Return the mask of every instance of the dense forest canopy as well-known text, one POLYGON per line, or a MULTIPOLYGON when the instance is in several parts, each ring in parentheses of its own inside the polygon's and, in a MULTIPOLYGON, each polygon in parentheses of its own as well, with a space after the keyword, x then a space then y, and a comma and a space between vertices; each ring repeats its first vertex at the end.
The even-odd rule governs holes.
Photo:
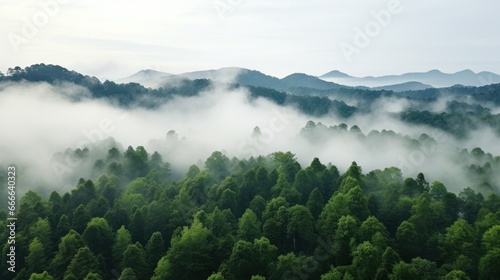
MULTIPOLYGON (((276 152, 264 157, 243 159, 229 158, 217 150, 200 166, 193 164, 182 178, 173 180, 170 167, 157 152, 149 153, 142 147, 128 147, 125 152, 113 147, 95 163, 92 178, 81 178, 74 189, 66 193, 52 192, 48 198, 30 190, 20 198, 17 231, 18 270, 17 279, 311 279, 493 279, 498 275, 500 252, 500 197, 495 192, 485 196, 468 187, 455 194, 439 181, 428 182, 421 172, 416 178, 404 178, 398 168, 393 167, 365 172, 354 161, 345 173, 340 173, 335 165, 323 163, 315 157, 308 166, 300 166, 292 152, 276 152)), ((7 244, 6 212, 2 210, 1 241, 7 244)), ((2 263, 2 279, 8 279, 7 263, 2 263)))

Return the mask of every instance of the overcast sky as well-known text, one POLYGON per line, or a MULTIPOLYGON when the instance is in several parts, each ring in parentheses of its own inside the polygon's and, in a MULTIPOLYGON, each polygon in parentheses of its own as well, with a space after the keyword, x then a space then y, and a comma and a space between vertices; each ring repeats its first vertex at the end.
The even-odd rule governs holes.
POLYGON ((496 0, 421 0, 417 1, 401 0, 319 0, 315 1, 293 0, 180 0, 176 1, 162 0, 131 1, 127 0, 41 0, 21 1, 5 0, 0 2, 0 71, 5 73, 8 68, 18 65, 22 67, 37 63, 57 64, 82 73, 110 79, 122 78, 146 68, 177 74, 184 72, 234 66, 258 70, 280 78, 297 71, 317 76, 335 69, 357 76, 396 74, 438 69, 444 72, 454 72, 468 68, 474 71, 490 71, 500 73, 500 37, 499 20, 500 2, 496 0), (52 3, 44 9, 39 3, 52 3))

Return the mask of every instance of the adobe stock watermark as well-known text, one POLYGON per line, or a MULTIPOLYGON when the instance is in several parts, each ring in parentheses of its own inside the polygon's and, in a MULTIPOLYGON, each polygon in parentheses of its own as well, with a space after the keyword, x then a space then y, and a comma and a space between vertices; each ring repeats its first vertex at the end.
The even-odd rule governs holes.
POLYGON ((21 28, 18 32, 10 32, 7 36, 10 43, 15 52, 18 52, 21 45, 28 43, 39 34, 40 30, 41 29, 48 25, 52 18, 56 17, 59 13, 62 5, 68 4, 71 0, 40 0, 38 3, 38 10, 33 13, 30 17, 22 17, 23 24, 21 28))
MULTIPOLYGON (((116 129, 116 121, 121 122, 127 118, 128 113, 124 113, 116 118, 115 120, 108 118, 101 119, 96 128, 90 129, 83 129, 81 132, 84 138, 77 143, 76 147, 82 148, 85 147, 96 147, 100 141, 107 139, 116 129)), ((61 185, 63 184, 64 180, 64 175, 68 173, 72 172, 80 166, 84 160, 83 158, 76 157, 70 154, 65 154, 63 158, 53 159, 50 166, 54 174, 61 185)))
POLYGON ((212 5, 220 20, 224 20, 225 18, 225 14, 229 13, 227 12, 232 12, 244 2, 247 0, 213 0, 212 5))
POLYGON ((239 154, 245 157, 254 156, 258 156, 263 152, 265 147, 275 140, 275 135, 284 131, 289 124, 293 121, 294 117, 290 109, 285 107, 273 110, 273 116, 269 120, 265 127, 259 127, 260 134, 254 135, 249 139, 240 144, 238 148, 239 154))
POLYGON ((369 46, 374 38, 378 37, 382 32, 386 28, 391 24, 394 16, 402 12, 404 8, 399 0, 390 0, 387 4, 386 8, 379 11, 371 11, 372 19, 365 24, 364 27, 355 27, 352 43, 343 42, 339 44, 339 46, 346 60, 350 63, 353 55, 360 54, 362 50, 369 46))

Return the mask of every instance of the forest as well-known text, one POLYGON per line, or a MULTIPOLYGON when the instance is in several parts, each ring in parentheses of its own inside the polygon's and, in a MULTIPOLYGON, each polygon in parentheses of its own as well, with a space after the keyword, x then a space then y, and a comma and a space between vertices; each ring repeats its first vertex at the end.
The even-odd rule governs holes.
MULTIPOLYGON (((63 193, 53 191, 48 197, 31 190, 20 197, 16 240, 17 260, 15 279, 231 279, 496 279, 500 273, 500 196, 491 191, 485 195, 468 187, 457 193, 449 192, 444 184, 438 181, 428 182, 422 172, 415 178, 404 178, 400 169, 393 167, 365 172, 354 161, 343 175, 335 165, 323 163, 315 157, 308 166, 300 166, 292 152, 276 152, 269 155, 244 159, 230 158, 217 150, 200 166, 193 164, 181 178, 172 177, 170 164, 157 152, 150 153, 141 146, 135 148, 129 147, 124 151, 114 147, 95 162, 92 178, 81 178, 71 191, 63 193)), ((0 240, 5 244, 2 254, 7 254, 6 211, 1 210, 0 240)), ((10 279, 7 263, 2 262, 2 279, 10 279)), ((85 157, 89 149, 71 151, 77 156, 85 157)), ((500 157, 491 158, 494 169, 500 167, 500 157)))
POLYGON ((500 134, 500 84, 477 87, 456 86, 448 88, 401 92, 350 87, 331 89, 292 88, 285 92, 270 88, 217 83, 206 79, 186 80, 154 89, 135 83, 119 84, 80 74, 55 65, 38 64, 24 68, 15 67, 0 75, 0 108, 17 120, 15 133, 6 133, 0 141, 1 194, 16 193, 16 227, 13 231, 6 198, 0 201, 0 242, 4 261, 15 245, 15 274, 7 260, 1 263, 0 279, 33 280, 146 280, 207 280, 402 279, 498 279, 500 272, 500 158, 496 142, 500 134), (9 165, 16 168, 17 189, 6 186, 9 165))

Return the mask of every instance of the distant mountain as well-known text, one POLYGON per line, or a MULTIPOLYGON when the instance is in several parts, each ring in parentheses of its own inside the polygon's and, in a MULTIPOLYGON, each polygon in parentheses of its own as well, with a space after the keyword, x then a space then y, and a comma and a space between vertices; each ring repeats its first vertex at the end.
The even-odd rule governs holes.
POLYGON ((466 86, 480 86, 497 83, 500 83, 500 75, 490 72, 485 72, 475 73, 469 69, 450 74, 442 72, 438 70, 433 70, 426 72, 407 73, 400 75, 391 75, 375 77, 370 76, 364 77, 353 77, 338 71, 332 71, 318 77, 326 81, 333 82, 350 86, 364 86, 374 88, 407 83, 410 82, 417 82, 439 88, 452 86, 458 84, 466 86))
POLYGON ((246 86, 263 87, 295 94, 297 89, 308 94, 315 94, 319 91, 342 89, 353 87, 364 89, 385 90, 391 90, 395 92, 422 90, 432 88, 442 88, 456 85, 471 86, 479 86, 500 83, 500 75, 489 72, 476 73, 470 70, 465 70, 451 74, 446 73, 436 70, 425 72, 406 73, 401 75, 390 75, 375 77, 371 76, 363 77, 355 77, 336 70, 331 71, 319 77, 300 73, 295 73, 280 79, 255 70, 236 67, 228 67, 215 70, 189 72, 176 75, 152 70, 142 70, 132 76, 115 81, 119 83, 138 83, 144 86, 156 89, 162 87, 170 87, 181 83, 185 80, 205 79, 228 84, 238 84, 246 86))
POLYGON ((228 67, 215 70, 209 70, 184 73, 177 76, 190 79, 207 79, 224 83, 237 83, 243 85, 249 85, 259 87, 265 87, 272 88, 276 89, 280 87, 280 79, 262 73, 258 71, 235 67, 228 67))
POLYGON ((406 82, 406 83, 376 87, 370 88, 373 90, 385 90, 397 92, 412 91, 423 90, 431 88, 434 88, 430 85, 425 84, 418 82, 406 82))
MULTIPOLYGON (((56 86, 66 83, 70 83, 88 89, 77 94, 62 90, 58 93, 74 102, 78 102, 84 99, 98 99, 107 101, 116 106, 126 108, 139 107, 151 109, 155 109, 177 97, 189 97, 196 96, 205 91, 212 89, 213 85, 219 83, 217 79, 229 79, 230 75, 236 75, 240 73, 239 69, 227 69, 210 71, 208 73, 198 72, 194 74, 190 72, 191 77, 203 77, 207 75, 213 78, 215 82, 208 79, 189 79, 181 75, 165 75, 165 77, 155 71, 146 71, 128 78, 130 80, 142 78, 153 79, 160 77, 165 81, 175 81, 175 83, 165 83, 158 88, 147 88, 136 82, 118 84, 107 80, 103 82, 94 77, 89 77, 56 65, 36 64, 23 69, 19 67, 9 68, 7 75, 0 75, 0 87, 5 83, 27 82, 44 82, 56 86)), ((341 101, 331 99, 326 97, 312 96, 301 96, 288 94, 268 87, 258 86, 247 86, 249 99, 264 98, 280 106, 293 106, 303 113, 312 116, 318 116, 335 115, 346 119, 357 111, 356 107, 350 106, 341 101)), ((259 72, 249 70, 241 75, 242 79, 250 80, 254 79, 262 84, 268 82, 275 82, 283 84, 294 85, 299 77, 305 82, 317 81, 306 75, 299 74, 298 77, 289 77, 283 81, 279 79, 264 75, 259 72)), ((225 84, 229 90, 239 89, 241 85, 230 83, 225 84)), ((327 85, 331 83, 319 80, 320 84, 327 85)))
POLYGON ((242 85, 258 87, 264 87, 278 90, 287 91, 288 89, 300 87, 321 90, 344 88, 345 87, 335 83, 322 80, 317 77, 301 73, 295 73, 281 79, 268 75, 258 71, 242 68, 233 67, 229 68, 223 68, 216 70, 201 71, 186 73, 177 76, 192 79, 207 79, 227 83, 236 83, 242 85))
POLYGON ((320 78, 351 78, 353 77, 345 73, 341 72, 337 70, 333 70, 321 76, 320 78))
POLYGON ((147 70, 142 70, 131 76, 123 79, 116 80, 116 83, 122 84, 133 83, 138 83, 146 87, 157 88, 168 78, 172 76, 172 74, 167 73, 149 69, 145 69, 147 70))
POLYGON ((229 84, 233 83, 247 86, 262 87, 269 88, 282 91, 286 91, 293 88, 308 88, 314 90, 323 90, 343 88, 346 87, 332 82, 325 81, 317 77, 301 73, 292 74, 282 79, 267 75, 261 72, 244 68, 230 67, 215 70, 211 70, 190 72, 177 75, 166 75, 162 76, 160 72, 143 74, 144 70, 128 78, 117 80, 116 83, 129 82, 134 82, 141 83, 149 81, 155 81, 157 88, 172 82, 173 78, 182 79, 206 79, 229 84))

